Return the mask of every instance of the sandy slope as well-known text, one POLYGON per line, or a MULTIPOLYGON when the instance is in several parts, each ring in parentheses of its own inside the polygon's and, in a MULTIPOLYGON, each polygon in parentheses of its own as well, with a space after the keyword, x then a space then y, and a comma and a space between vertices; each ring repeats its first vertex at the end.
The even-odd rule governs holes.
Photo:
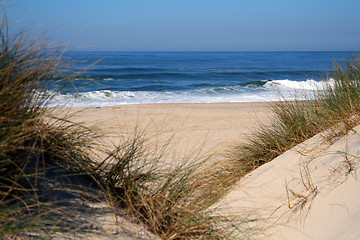
POLYGON ((321 133, 259 168, 249 174, 236 185, 232 191, 215 206, 219 208, 218 213, 228 215, 246 216, 256 219, 252 226, 259 229, 259 233, 253 237, 259 239, 313 239, 317 240, 324 239, 360 239, 360 183, 358 166, 360 161, 360 127, 356 127, 356 132, 351 132, 347 136, 332 143, 326 142, 321 133))

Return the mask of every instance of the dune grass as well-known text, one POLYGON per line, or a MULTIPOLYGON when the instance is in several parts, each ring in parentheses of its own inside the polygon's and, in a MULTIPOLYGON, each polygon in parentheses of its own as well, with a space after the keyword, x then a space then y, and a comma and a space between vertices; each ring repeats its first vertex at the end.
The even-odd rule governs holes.
POLYGON ((147 228, 164 239, 229 239, 231 234, 225 231, 225 225, 229 226, 230 219, 220 216, 213 216, 208 208, 221 197, 220 191, 214 189, 219 187, 211 184, 212 172, 205 168, 206 159, 190 159, 177 166, 165 169, 161 161, 162 157, 162 151, 154 152, 145 147, 142 136, 136 136, 130 141, 114 150, 105 161, 101 163, 102 169, 106 169, 103 179, 103 183, 107 191, 110 204, 115 208, 121 206, 127 209, 128 213, 136 219, 146 224, 147 228))
POLYGON ((273 114, 273 122, 269 125, 262 125, 251 135, 246 143, 236 146, 230 154, 230 158, 241 176, 268 162, 300 143, 325 130, 326 130, 326 139, 331 140, 337 137, 341 137, 355 126, 359 124, 360 104, 360 58, 354 57, 348 61, 342 66, 334 62, 334 69, 328 78, 327 85, 322 89, 318 89, 314 96, 310 96, 308 100, 280 101, 272 104, 271 111, 273 114))
POLYGON ((151 232, 164 239, 222 239, 233 238, 231 228, 239 228, 241 224, 246 225, 246 219, 241 221, 214 215, 210 207, 229 190, 236 181, 247 173, 272 159, 301 142, 326 129, 332 129, 328 137, 336 137, 346 132, 359 123, 360 100, 360 60, 354 58, 343 68, 335 64, 336 68, 332 76, 334 80, 327 88, 319 91, 314 98, 306 101, 280 102, 273 105, 274 120, 271 126, 263 126, 250 138, 248 143, 236 147, 230 159, 205 168, 206 160, 192 159, 175 167, 164 169, 162 165, 162 151, 154 151, 147 147, 142 135, 135 135, 111 151, 102 148, 96 144, 97 134, 92 130, 71 122, 66 118, 54 118, 45 107, 52 94, 43 94, 59 81, 70 81, 63 72, 66 67, 61 60, 61 48, 49 48, 46 42, 39 39, 32 40, 23 31, 9 36, 5 17, 0 27, 0 210, 0 238, 31 237, 48 238, 58 233, 91 232, 96 235, 101 229, 93 226, 89 218, 79 216, 79 209, 91 201, 106 201, 114 213, 123 209, 138 222, 144 224, 151 232), (101 159, 94 150, 106 152, 108 157, 101 159))
POLYGON ((0 233, 1 237, 24 235, 39 231, 46 235, 57 229, 77 229, 77 225, 72 224, 71 211, 71 206, 64 208, 64 199, 78 198, 95 199, 97 192, 88 186, 94 185, 90 169, 95 166, 86 151, 91 148, 92 134, 88 129, 72 124, 65 124, 65 120, 55 120, 50 124, 45 121, 47 115, 45 106, 51 95, 43 94, 59 79, 59 75, 63 73, 64 66, 61 61, 61 53, 60 48, 49 48, 46 41, 41 39, 31 40, 23 30, 12 35, 8 33, 6 17, 4 17, 0 27, 0 142, 0 233), (64 219, 63 213, 67 213, 68 217, 64 219))
POLYGON ((39 39, 32 39, 23 31, 10 35, 8 33, 6 17, 4 17, 0 29, 0 189, 0 238, 50 238, 60 233, 64 237, 72 234, 89 233, 97 234, 101 229, 93 226, 91 219, 81 209, 89 202, 106 201, 114 213, 123 209, 138 222, 142 223, 152 232, 164 239, 225 239, 231 237, 225 226, 231 226, 230 219, 219 216, 213 216, 208 208, 224 193, 217 186, 211 183, 212 173, 202 166, 206 160, 191 160, 174 168, 164 169, 161 165, 162 152, 155 152, 146 148, 142 135, 136 135, 125 141, 110 152, 96 144, 97 133, 92 130, 71 122, 68 117, 60 118, 54 117, 46 105, 52 96, 47 92, 57 83, 71 80, 64 72, 66 67, 61 59, 62 55, 61 48, 50 48, 46 41, 39 39), (108 154, 103 160, 95 153, 100 150, 108 154))

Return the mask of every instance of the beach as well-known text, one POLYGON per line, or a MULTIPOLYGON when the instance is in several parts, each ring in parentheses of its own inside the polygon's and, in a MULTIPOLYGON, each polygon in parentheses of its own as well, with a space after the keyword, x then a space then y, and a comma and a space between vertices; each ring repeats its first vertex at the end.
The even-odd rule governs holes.
POLYGON ((191 240, 195 239, 360 240, 360 60, 359 51, 360 33, 354 23, 359 22, 360 4, 347 4, 295 3, 287 4, 265 1, 206 2, 202 1, 161 2, 136 1, 89 1, 85 5, 79 1, 18 1, 2 1, 0 89, 0 239, 94 239, 191 240))
POLYGON ((196 155, 207 156, 215 154, 218 155, 225 152, 235 145, 246 140, 251 131, 260 124, 265 124, 269 122, 271 115, 269 109, 270 103, 215 103, 209 104, 205 103, 203 104, 150 104, 124 105, 95 108, 62 108, 56 109, 56 113, 61 115, 64 114, 74 115, 70 120, 92 128, 102 134, 100 141, 110 149, 119 144, 123 141, 132 137, 137 133, 142 133, 153 148, 160 148, 167 145, 166 155, 173 160, 186 158, 190 155, 196 155))
MULTIPOLYGON (((254 239, 335 239, 339 236, 343 239, 357 239, 359 232, 357 225, 359 213, 359 208, 356 202, 358 194, 352 194, 353 188, 358 188, 357 171, 348 175, 344 173, 345 169, 343 152, 349 151, 349 155, 356 159, 358 154, 353 149, 358 149, 359 141, 359 135, 355 132, 351 137, 341 138, 333 144, 326 142, 321 134, 318 135, 250 173, 237 183, 230 192, 212 207, 216 214, 227 216, 248 217, 255 219, 250 226, 260 231, 253 236, 254 239), (327 230, 327 226, 331 226, 331 231, 327 230), (348 145, 352 147, 347 150, 348 145)), ((144 135, 149 147, 156 149, 166 145, 167 149, 164 158, 170 164, 178 164, 185 160, 194 156, 199 156, 205 158, 210 156, 213 161, 223 159, 226 153, 234 146, 247 140, 248 136, 261 124, 269 124, 271 120, 270 103, 218 103, 214 104, 148 104, 130 105, 96 108, 80 108, 58 109, 59 112, 76 113, 72 120, 95 129, 104 135, 99 140, 110 149, 140 132, 144 135)))
MULTIPOLYGON (((359 194, 352 194, 354 188, 358 188, 358 151, 359 136, 356 132, 348 142, 348 137, 326 141, 321 133, 312 138, 307 132, 312 127, 302 122, 302 115, 298 116, 290 107, 281 121, 273 125, 271 107, 278 99, 290 103, 294 100, 311 99, 326 86, 330 86, 335 79, 329 78, 325 81, 321 74, 333 52, 323 54, 317 53, 278 53, 284 61, 271 65, 276 53, 258 53, 248 55, 244 53, 184 53, 180 55, 173 53, 152 53, 146 56, 143 65, 138 66, 139 54, 108 53, 106 63, 92 69, 89 74, 75 79, 80 91, 65 89, 61 92, 56 92, 49 105, 56 115, 90 128, 100 135, 90 152, 95 160, 111 159, 108 152, 123 147, 126 156, 127 146, 135 147, 130 154, 142 166, 156 165, 156 169, 163 173, 180 166, 189 166, 203 160, 207 162, 198 169, 211 172, 204 182, 210 181, 208 177, 220 169, 219 176, 223 176, 222 167, 233 162, 241 163, 231 167, 236 174, 230 173, 227 177, 235 176, 243 170, 236 169, 244 162, 256 165, 258 160, 264 161, 253 171, 234 179, 230 190, 208 209, 215 215, 249 221, 248 225, 235 234, 243 235, 252 232, 254 239, 344 239, 358 239, 360 235, 358 224, 360 209, 356 202, 359 194), (261 134, 268 129, 270 134, 260 141, 260 158, 251 156, 246 160, 239 155, 234 160, 235 148, 248 141, 254 132, 261 134), (132 139, 145 140, 141 148, 133 144, 132 139), (260 57, 262 64, 254 69, 253 62, 260 57), (281 155, 273 160, 266 157, 274 153, 281 155), (309 65, 310 59, 323 59, 309 65), (294 60, 290 71, 288 58, 294 60), (218 64, 222 58, 226 59, 226 64, 218 64), (309 74, 309 67, 316 70, 309 74), (293 147, 309 138, 306 142, 293 147), (258 131, 259 126, 266 126, 258 131), (331 225, 331 231, 326 230, 331 225)), ((191 194, 197 194, 198 181, 183 183, 193 190, 191 194)), ((159 196, 152 190, 149 194, 154 202, 159 196)), ((318 119, 305 116, 306 122, 315 123, 318 119)), ((178 207, 174 207, 165 214, 177 214, 178 207)), ((211 182, 211 186, 221 189, 221 185, 211 182)), ((184 199, 191 202, 193 196, 189 197, 185 194, 184 199)), ((334 110, 324 109, 325 116, 334 110)), ((163 227, 172 229, 172 225, 165 223, 163 227)), ((337 102, 339 106, 346 106, 346 102, 337 102)), ((323 118, 321 123, 327 123, 329 119, 323 118)), ((320 126, 314 134, 322 131, 320 126)), ((96 57, 103 53, 93 53, 96 57)), ((176 172, 175 177, 183 176, 176 172)))

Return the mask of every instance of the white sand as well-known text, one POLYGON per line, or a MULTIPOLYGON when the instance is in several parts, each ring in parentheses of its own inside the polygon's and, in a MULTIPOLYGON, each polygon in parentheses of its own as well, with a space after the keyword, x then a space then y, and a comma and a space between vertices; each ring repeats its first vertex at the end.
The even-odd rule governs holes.
POLYGON ((260 239, 313 239, 317 240, 326 239, 360 239, 360 190, 359 171, 358 167, 360 162, 360 127, 357 127, 354 132, 332 144, 325 142, 323 137, 319 134, 252 172, 239 182, 230 193, 214 206, 219 208, 218 213, 226 215, 250 216, 258 220, 253 223, 253 227, 259 228, 260 232, 253 238, 260 239), (354 168, 351 172, 348 163, 354 168))

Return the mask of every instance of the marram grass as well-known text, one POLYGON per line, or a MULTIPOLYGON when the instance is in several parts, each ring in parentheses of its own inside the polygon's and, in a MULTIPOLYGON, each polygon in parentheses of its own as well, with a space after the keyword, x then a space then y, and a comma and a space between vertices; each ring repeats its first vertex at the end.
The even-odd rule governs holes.
POLYGON ((359 124, 360 108, 360 59, 355 57, 345 62, 344 66, 334 63, 335 68, 328 78, 328 83, 325 88, 319 90, 307 100, 283 101, 272 103, 271 110, 273 114, 273 119, 270 125, 261 125, 254 133, 250 135, 248 141, 235 147, 229 154, 232 163, 232 167, 236 169, 240 177, 280 155, 300 143, 325 130, 329 140, 342 136, 354 127, 359 124))
POLYGON ((60 118, 53 117, 46 105, 51 95, 40 94, 52 87, 55 82, 67 81, 62 73, 66 67, 61 60, 62 55, 61 48, 50 49, 45 41, 38 39, 32 40, 23 31, 12 35, 8 34, 6 17, 0 27, 0 187, 0 238, 43 238, 81 236, 86 233, 97 235, 103 230, 93 224, 91 217, 83 216, 90 202, 106 201, 114 213, 121 209, 126 209, 127 213, 137 221, 143 224, 153 233, 164 239, 226 239, 232 236, 225 226, 232 226, 231 220, 221 216, 213 216, 208 208, 225 192, 211 182, 213 173, 203 167, 203 161, 190 160, 187 164, 183 164, 171 169, 163 169, 161 165, 161 153, 151 152, 146 148, 142 136, 137 135, 118 146, 111 152, 96 144, 97 134, 92 130, 71 122, 68 117, 60 118), (94 150, 106 152, 109 156, 101 160, 94 150))
MULTIPOLYGON (((88 233, 97 234, 103 230, 92 224, 91 218, 83 217, 82 209, 90 202, 106 201, 114 213, 123 208, 136 221, 145 225, 149 231, 164 239, 217 239, 240 238, 232 235, 232 231, 246 225, 246 219, 240 222, 226 217, 214 215, 210 207, 228 191, 242 176, 272 159, 305 140, 324 130, 330 129, 328 138, 340 136, 359 123, 360 101, 360 61, 356 58, 349 60, 344 68, 337 65, 331 77, 334 79, 328 87, 318 92, 312 99, 299 101, 275 103, 272 108, 274 119, 271 125, 261 126, 250 138, 248 142, 235 148, 230 158, 210 167, 202 160, 192 159, 174 168, 164 169, 161 162, 162 152, 150 151, 142 135, 135 135, 118 146, 111 152, 101 148, 96 143, 97 134, 92 130, 71 122, 66 118, 53 118, 46 106, 51 95, 38 94, 49 89, 55 82, 67 80, 62 73, 66 68, 61 61, 61 48, 50 49, 41 39, 32 40, 23 31, 9 36, 5 17, 0 28, 0 238, 51 238, 57 234, 75 234, 88 233), (94 150, 100 150, 107 153, 107 157, 101 159, 94 150)), ((248 230, 244 227, 244 237, 248 230)))

